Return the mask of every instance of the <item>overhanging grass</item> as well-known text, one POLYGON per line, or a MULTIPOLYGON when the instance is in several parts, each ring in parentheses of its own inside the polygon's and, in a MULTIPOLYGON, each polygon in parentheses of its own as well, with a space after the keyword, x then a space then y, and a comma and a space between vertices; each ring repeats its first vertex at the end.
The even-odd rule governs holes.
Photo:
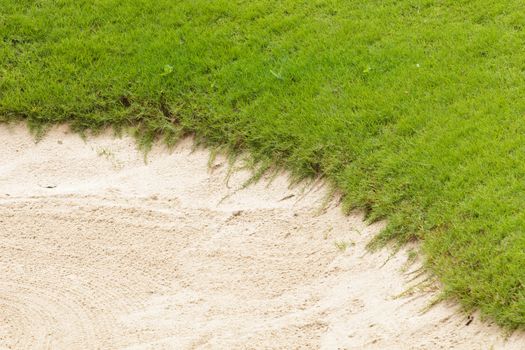
POLYGON ((210 144, 251 151, 257 160, 270 160, 299 176, 326 175, 346 195, 345 206, 368 210, 372 219, 388 218, 389 224, 381 239, 422 240, 429 268, 439 276, 448 295, 459 299, 468 308, 476 307, 502 325, 513 328, 525 326, 525 8, 523 1, 337 0, 189 0, 185 1, 155 0, 38 1, 0 0, 0 121, 26 120, 33 126, 69 122, 77 129, 137 126, 146 143, 159 134, 172 140, 182 133, 193 132, 210 144))

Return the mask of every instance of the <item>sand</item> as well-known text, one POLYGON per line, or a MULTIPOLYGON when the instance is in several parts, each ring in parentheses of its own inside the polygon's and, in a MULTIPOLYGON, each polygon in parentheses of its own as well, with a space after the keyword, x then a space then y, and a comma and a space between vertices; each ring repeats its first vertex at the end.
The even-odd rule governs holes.
POLYGON ((442 303, 422 313, 437 294, 433 287, 399 296, 411 286, 425 279, 420 262, 408 263, 406 248, 395 255, 387 248, 374 253, 367 251, 366 245, 383 224, 366 225, 361 214, 343 215, 336 199, 326 203, 327 190, 321 181, 290 187, 286 173, 243 188, 251 173, 239 169, 228 178, 228 163, 221 155, 208 165, 210 152, 193 148, 192 139, 183 140, 171 153, 158 144, 149 154, 147 164, 130 137, 115 138, 109 133, 83 140, 63 127, 55 128, 37 145, 23 126, 0 126, 0 349, 421 349, 523 349, 525 344, 524 334, 514 334, 506 338, 493 324, 481 322, 478 315, 465 315, 452 303, 442 303))

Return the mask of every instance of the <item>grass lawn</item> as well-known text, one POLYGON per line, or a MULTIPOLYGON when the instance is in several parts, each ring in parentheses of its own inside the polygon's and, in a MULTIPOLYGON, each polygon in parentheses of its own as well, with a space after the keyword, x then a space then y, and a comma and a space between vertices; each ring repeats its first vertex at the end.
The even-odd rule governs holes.
POLYGON ((524 1, 374 0, 155 0, 0 0, 0 122, 25 120, 37 128, 48 124, 70 122, 76 130, 133 126, 145 144, 162 135, 169 143, 190 131, 210 146, 226 145, 231 150, 249 150, 260 163, 284 166, 301 178, 323 174, 345 194, 345 207, 365 209, 372 220, 386 218, 390 222, 380 240, 421 240, 429 268, 443 281, 445 296, 459 299, 466 308, 477 308, 505 327, 525 327, 525 9, 524 1))

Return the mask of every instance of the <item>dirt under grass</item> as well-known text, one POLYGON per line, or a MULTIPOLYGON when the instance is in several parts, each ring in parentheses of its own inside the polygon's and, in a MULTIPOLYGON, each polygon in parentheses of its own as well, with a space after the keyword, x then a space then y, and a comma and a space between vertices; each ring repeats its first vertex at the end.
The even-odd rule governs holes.
POLYGON ((441 303, 424 312, 438 294, 436 286, 428 281, 419 260, 412 260, 405 249, 395 256, 388 248, 372 253, 365 248, 383 224, 366 225, 361 214, 343 215, 337 199, 327 202, 327 189, 321 180, 291 187, 285 173, 263 178, 259 183, 244 187, 252 172, 240 169, 242 162, 235 163, 233 174, 226 158, 220 155, 210 161, 210 151, 195 148, 191 139, 185 140, 171 152, 156 144, 146 165, 132 138, 115 139, 110 132, 84 141, 65 127, 55 128, 38 145, 23 125, 10 130, 0 127, 4 147, 0 167, 0 349, 296 349, 524 349, 525 334, 514 333, 509 339, 495 324, 482 322, 478 313, 463 315, 453 303, 441 303))
POLYGON ((0 0, 0 121, 24 120, 37 129, 52 123, 70 122, 75 129, 134 126, 144 146, 160 135, 170 142, 187 133, 195 133, 198 140, 214 146, 224 145, 232 151, 248 150, 259 164, 285 166, 298 178, 323 175, 345 195, 344 207, 364 209, 372 220, 388 218, 388 226, 379 239, 403 242, 421 239, 427 267, 442 280, 445 295, 459 300, 467 309, 476 308, 502 325, 514 328, 525 325, 525 136, 525 58, 524 5, 522 1, 345 1, 341 0, 173 1, 24 1, 0 0))

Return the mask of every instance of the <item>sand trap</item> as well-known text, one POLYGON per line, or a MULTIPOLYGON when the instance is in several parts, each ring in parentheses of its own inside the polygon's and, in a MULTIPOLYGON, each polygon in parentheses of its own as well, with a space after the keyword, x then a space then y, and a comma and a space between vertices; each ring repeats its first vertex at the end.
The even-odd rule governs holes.
POLYGON ((515 334, 506 341, 495 326, 481 323, 476 315, 468 327, 468 315, 459 314, 455 306, 440 304, 426 313, 420 313, 433 297, 432 291, 396 298, 417 274, 418 263, 403 270, 407 255, 404 251, 389 259, 390 252, 368 253, 364 247, 381 225, 366 226, 359 215, 344 217, 334 202, 321 211, 326 189, 320 183, 291 189, 285 176, 279 176, 270 184, 267 179, 246 189, 240 189, 250 173, 238 171, 226 183, 227 165, 221 156, 208 168, 209 153, 204 150, 192 151, 191 140, 185 140, 171 154, 158 145, 151 153, 147 165, 130 138, 116 139, 107 134, 84 141, 63 127, 55 129, 37 145, 22 126, 8 130, 4 125, 0 130, 1 149, 0 172, 0 349, 263 349, 267 348, 384 349, 486 349, 491 348, 520 349, 525 347, 525 337, 515 334))

